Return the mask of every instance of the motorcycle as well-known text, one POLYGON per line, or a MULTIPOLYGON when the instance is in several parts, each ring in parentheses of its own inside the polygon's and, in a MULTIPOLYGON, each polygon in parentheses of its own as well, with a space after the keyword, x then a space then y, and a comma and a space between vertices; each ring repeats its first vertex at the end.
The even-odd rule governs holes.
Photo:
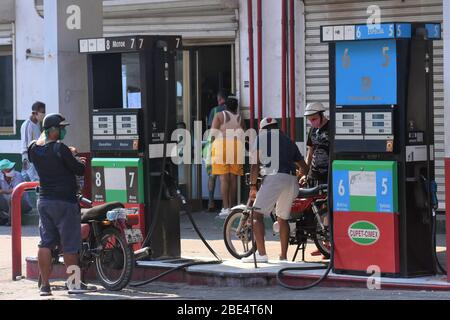
MULTIPOLYGON (((297 246, 292 262, 296 260, 298 252, 302 249, 302 260, 305 261, 305 251, 308 241, 312 240, 319 251, 328 260, 330 256, 330 234, 328 226, 326 224, 326 218, 328 214, 327 205, 327 185, 320 185, 313 188, 299 188, 299 193, 292 205, 291 212, 291 216, 289 220, 290 229, 289 244, 297 246)), ((233 208, 229 216, 226 218, 223 229, 223 234, 226 248, 233 257, 240 259, 250 256, 256 249, 256 244, 253 248, 252 235, 252 224, 250 218, 254 209, 250 201, 245 205, 241 205, 233 208)), ((278 223, 275 214, 271 213, 271 218, 273 223, 274 235, 279 232, 277 227, 278 223)))
MULTIPOLYGON (((105 289, 112 291, 119 291, 128 285, 132 276, 134 265, 134 254, 132 246, 144 240, 140 229, 135 229, 132 227, 138 224, 138 220, 137 209, 126 209, 122 203, 118 202, 108 203, 90 208, 93 203, 89 200, 80 196, 79 202, 90 207, 81 210, 81 235, 82 241, 80 253, 80 266, 82 271, 86 271, 90 266, 94 265, 97 278, 105 289)), ((59 264, 62 259, 61 248, 57 247, 52 252, 52 264, 59 264)), ((39 278, 38 285, 40 286, 41 279, 39 278)))

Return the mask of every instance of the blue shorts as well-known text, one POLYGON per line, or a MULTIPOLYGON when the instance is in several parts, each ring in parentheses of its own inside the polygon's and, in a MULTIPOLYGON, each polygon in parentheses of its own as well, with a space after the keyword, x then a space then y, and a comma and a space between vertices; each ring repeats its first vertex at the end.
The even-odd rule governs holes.
POLYGON ((76 254, 80 251, 81 245, 81 216, 79 204, 56 200, 50 200, 38 199, 39 225, 39 231, 41 240, 39 244, 40 248, 54 249, 57 245, 61 245, 63 253, 68 254, 76 254))

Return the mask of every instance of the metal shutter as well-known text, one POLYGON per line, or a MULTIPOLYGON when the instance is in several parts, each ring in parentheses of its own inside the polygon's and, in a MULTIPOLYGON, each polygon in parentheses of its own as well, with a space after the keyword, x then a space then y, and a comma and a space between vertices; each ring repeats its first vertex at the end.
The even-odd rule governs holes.
POLYGON ((205 43, 226 41, 234 43, 238 26, 236 10, 238 6, 237 2, 232 1, 214 0, 177 0, 155 1, 121 0, 104 1, 104 35, 109 36, 132 34, 153 34, 182 35, 185 44, 193 40, 197 43, 207 42, 205 43))
MULTIPOLYGON (((238 18, 237 11, 239 4, 237 0, 162 0, 158 1, 152 0, 104 0, 103 4, 104 20, 104 36, 117 36, 134 34, 157 35, 182 35, 184 45, 195 44, 210 44, 235 43, 236 33, 238 29, 238 18)), ((39 13, 43 15, 43 5, 38 3, 36 7, 39 13)))
POLYGON ((0 45, 11 45, 12 43, 13 28, 13 24, 11 23, 8 23, 4 24, 0 24, 0 45))
MULTIPOLYGON (((443 0, 410 0, 406 1, 394 0, 377 1, 359 0, 305 0, 305 19, 306 27, 305 31, 306 69, 306 97, 307 103, 313 101, 321 101, 328 106, 329 100, 328 46, 320 42, 320 25, 366 23, 368 16, 366 10, 369 5, 377 5, 381 8, 382 22, 428 22, 443 22, 443 0)), ((434 41, 434 72, 435 138, 436 180, 438 184, 438 196, 440 203, 439 210, 445 210, 445 183, 444 160, 444 108, 443 63, 443 41, 434 41)))

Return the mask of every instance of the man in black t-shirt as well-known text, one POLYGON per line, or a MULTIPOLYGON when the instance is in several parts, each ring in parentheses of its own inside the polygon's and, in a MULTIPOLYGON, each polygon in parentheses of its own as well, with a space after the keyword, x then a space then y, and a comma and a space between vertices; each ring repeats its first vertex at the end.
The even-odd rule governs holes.
MULTIPOLYGON (((308 174, 301 178, 300 184, 309 187, 314 187, 323 184, 328 184, 329 164, 329 119, 323 114, 326 110, 322 103, 318 102, 308 104, 304 114, 311 126, 307 142, 307 155, 306 160, 309 170, 308 174)), ((321 255, 320 251, 318 249, 310 254, 313 256, 321 255)), ((328 219, 326 216, 323 221, 324 225, 328 227, 328 219)))
POLYGON ((311 125, 310 131, 308 135, 307 144, 307 153, 306 162, 309 168, 309 172, 307 176, 303 177, 301 182, 311 187, 322 184, 328 184, 329 153, 329 121, 324 114, 326 110, 322 103, 317 102, 309 104, 308 105, 305 112, 305 116, 311 125))
MULTIPOLYGON (((62 249, 66 268, 79 265, 79 253, 81 245, 81 216, 77 196, 78 187, 76 177, 84 175, 86 159, 81 157, 77 158, 73 155, 75 148, 67 146, 61 142, 66 134, 66 128, 69 124, 61 114, 48 114, 43 121, 44 136, 30 145, 28 151, 29 159, 34 165, 40 178, 40 189, 38 203, 40 241, 39 245, 38 258, 39 269, 42 281, 40 289, 40 296, 51 296, 49 279, 51 268, 52 251, 59 245, 62 249)), ((77 288, 79 293, 92 291, 96 288, 81 284, 83 288, 77 288)), ((68 293, 76 293, 72 289, 68 293)))

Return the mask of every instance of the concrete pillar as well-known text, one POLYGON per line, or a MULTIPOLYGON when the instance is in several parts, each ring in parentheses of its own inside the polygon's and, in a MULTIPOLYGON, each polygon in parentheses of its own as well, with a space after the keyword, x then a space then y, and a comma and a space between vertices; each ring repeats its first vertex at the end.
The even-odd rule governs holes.
POLYGON ((86 56, 78 54, 78 38, 103 37, 103 19, 102 0, 44 0, 45 73, 45 101, 47 105, 47 113, 56 112, 62 113, 71 124, 68 131, 66 144, 76 146, 80 152, 88 152, 90 148, 89 123, 87 73, 86 56))
MULTIPOLYGON (((446 224, 447 248, 450 248, 450 175, 450 32, 448 32, 450 29, 450 1, 444 1, 443 5, 444 27, 443 25, 444 35, 443 33, 444 41, 444 113, 445 121, 444 119, 445 143, 445 162, 446 208, 446 224)), ((450 265, 450 255, 448 255, 447 265, 450 265)), ((450 272, 448 275, 448 282, 450 282, 450 272)))

